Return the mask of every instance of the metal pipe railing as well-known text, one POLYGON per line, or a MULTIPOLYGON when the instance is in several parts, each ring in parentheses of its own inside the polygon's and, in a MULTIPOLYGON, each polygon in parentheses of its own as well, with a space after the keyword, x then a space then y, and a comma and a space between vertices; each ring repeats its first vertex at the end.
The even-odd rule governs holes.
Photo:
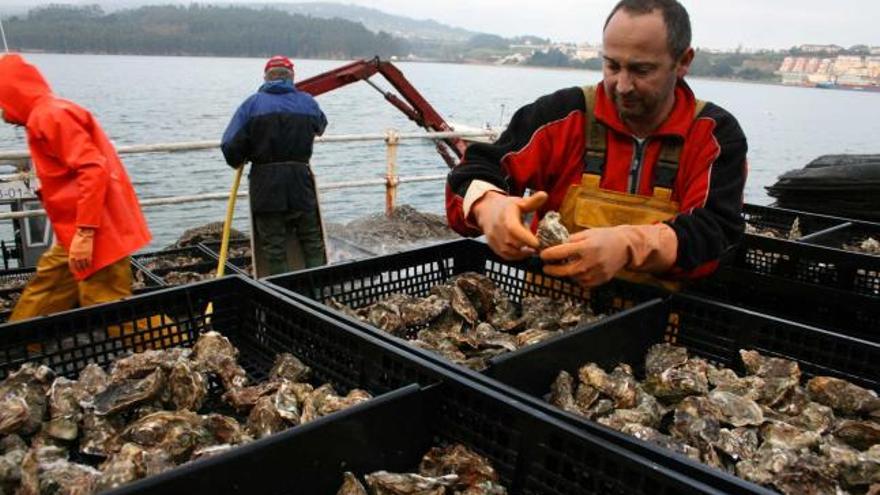
MULTIPOLYGON (((219 148, 220 141, 214 140, 210 141, 199 141, 119 146, 115 150, 120 154, 137 154, 144 153, 194 151, 219 148)), ((482 130, 478 131, 454 131, 415 133, 397 133, 398 140, 408 140, 425 139, 434 140, 454 137, 469 138, 488 138, 493 141, 498 135, 498 130, 482 130)), ((334 135, 317 137, 314 142, 319 143, 369 141, 385 141, 388 134, 385 133, 349 134, 334 135)), ((10 151, 0 151, 0 165, 4 162, 18 162, 29 159, 31 154, 26 150, 14 150, 10 151)))
MULTIPOLYGON (((390 215, 394 208, 397 192, 397 185, 405 183, 444 181, 447 175, 433 175, 402 177, 397 174, 397 151, 400 140, 425 139, 439 139, 452 137, 471 138, 485 137, 494 140, 497 136, 497 131, 438 132, 418 133, 399 133, 395 130, 391 129, 381 134, 359 134, 327 136, 316 138, 317 142, 385 141, 386 149, 386 173, 384 178, 336 182, 318 184, 319 191, 378 186, 384 185, 386 189, 386 214, 390 215)), ((150 145, 119 146, 116 150, 120 154, 156 153, 161 152, 184 152, 216 148, 220 145, 219 141, 196 141, 192 142, 166 143, 150 145)), ((142 199, 140 203, 142 207, 210 201, 228 200, 228 193, 205 193, 203 194, 148 198, 142 199)), ((0 212, 0 220, 20 219, 45 215, 45 209, 13 212, 0 212)), ((0 152, 0 162, 7 160, 23 161, 29 159, 29 154, 25 151, 0 152)), ((23 180, 30 177, 30 172, 21 172, 16 174, 0 175, 0 181, 23 180)), ((237 198, 247 198, 248 192, 239 192, 237 198)))

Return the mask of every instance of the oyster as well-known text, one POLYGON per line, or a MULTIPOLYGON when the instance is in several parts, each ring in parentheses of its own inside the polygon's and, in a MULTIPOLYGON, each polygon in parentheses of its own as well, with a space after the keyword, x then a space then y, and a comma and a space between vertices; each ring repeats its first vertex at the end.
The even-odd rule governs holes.
POLYGON ((195 368, 190 361, 185 361, 181 360, 174 364, 168 377, 168 391, 170 395, 169 403, 175 410, 183 410, 198 411, 201 407, 208 393, 208 382, 204 375, 195 368))
POLYGON ((424 455, 419 467, 419 473, 424 476, 437 478, 449 475, 457 475, 457 481, 453 488, 457 490, 462 490, 472 486, 488 483, 496 483, 499 479, 498 475, 487 459, 475 453, 461 444, 456 444, 445 448, 434 447, 424 455))
POLYGON ((757 429, 752 428, 736 428, 732 429, 720 428, 718 441, 713 444, 719 451, 723 452, 736 462, 743 460, 748 460, 753 458, 759 446, 759 441, 757 429))
POLYGON ((854 447, 861 450, 867 449, 876 444, 880 444, 880 424, 872 421, 846 420, 840 420, 833 429, 833 435, 854 447))
MULTIPOLYGON (((567 411, 574 412, 580 412, 581 410, 575 402, 572 377, 567 371, 561 371, 558 375, 551 387, 551 393, 548 401, 555 406, 567 411)), ((591 387, 589 389, 596 392, 594 399, 599 393, 591 387)))
MULTIPOLYGON (((187 348, 174 348, 165 350, 147 350, 116 360, 111 367, 110 380, 116 382, 128 379, 138 379, 143 378, 151 374, 159 367, 168 372, 177 361, 188 359, 192 351, 187 348)), ((96 385, 100 386, 101 380, 106 381, 106 375, 102 378, 102 374, 93 368, 87 368, 82 371, 90 376, 96 385)))
POLYGON ((631 435, 642 440, 661 446, 679 454, 684 455, 694 460, 699 461, 701 460, 700 450, 670 436, 664 434, 653 428, 639 424, 629 424, 623 426, 620 431, 631 435))
POLYGON ((863 413, 870 413, 880 409, 880 399, 874 391, 862 388, 844 380, 823 376, 817 376, 808 381, 807 390, 811 399, 832 408, 838 412, 851 415, 863 413))
POLYGON ((288 380, 292 382, 304 381, 308 379, 312 370, 295 356, 288 352, 284 352, 275 357, 275 363, 269 373, 269 381, 284 380, 288 380))
POLYGON ((104 416, 95 414, 94 410, 86 409, 83 415, 82 424, 80 429, 82 433, 80 441, 80 451, 86 454, 106 457, 119 448, 118 435, 123 429, 125 425, 124 419, 119 415, 110 415, 104 416))
POLYGON ((193 348, 194 359, 197 364, 197 368, 203 371, 216 374, 220 379, 227 390, 245 385, 247 381, 246 372, 237 364, 238 351, 226 337, 213 330, 200 335, 193 348))
POLYGON ((798 455, 796 459, 784 467, 773 479, 773 486, 786 495, 813 495, 836 494, 842 492, 836 480, 838 473, 836 467, 825 458, 809 452, 798 455))
POLYGON ((449 487, 454 486, 458 481, 458 476, 453 474, 437 477, 427 477, 412 473, 401 474, 379 471, 365 476, 365 480, 371 494, 380 495, 444 495, 449 487))
POLYGON ((21 478, 21 466, 25 456, 28 451, 28 447, 24 441, 17 435, 14 434, 3 437, 0 441, 0 451, 2 451, 2 455, 0 455, 0 489, 5 493, 13 493, 21 478))
POLYGON ((352 389, 346 396, 342 397, 333 394, 326 396, 322 403, 317 406, 317 412, 319 416, 323 416, 331 414, 334 412, 349 408, 373 398, 368 392, 360 389, 352 389))
POLYGON ((760 426, 764 421, 764 417, 761 409, 756 402, 729 392, 715 390, 708 395, 708 399, 720 408, 723 415, 723 422, 727 423, 735 427, 752 426, 760 426))
POLYGON ((639 388, 634 376, 630 370, 619 365, 609 374, 593 363, 590 363, 579 370, 579 377, 581 382, 593 387, 614 400, 614 407, 622 409, 628 409, 636 406, 639 388))
POLYGON ((129 409, 139 404, 147 402, 158 397, 166 382, 165 375, 161 368, 157 368, 143 379, 127 379, 111 382, 105 390, 96 395, 93 400, 94 411, 97 415, 102 416, 115 413, 129 409))
POLYGON ((174 465, 167 453, 159 449, 146 449, 139 445, 132 443, 126 443, 100 466, 100 475, 96 484, 97 491, 106 491, 136 480, 171 469, 174 465))
POLYGON ((10 374, 0 385, 0 434, 19 433, 26 435, 32 434, 39 430, 47 408, 46 393, 54 378, 54 372, 46 366, 26 363, 18 370, 10 374))
POLYGON ((740 354, 748 374, 760 377, 765 381, 761 392, 760 403, 772 406, 778 404, 786 398, 792 389, 798 386, 801 374, 798 363, 787 359, 763 356, 755 351, 740 350, 740 354))
POLYGON ((486 320, 495 311, 497 290, 493 282, 487 276, 474 272, 466 272, 453 278, 451 281, 458 287, 462 289, 475 309, 480 320, 486 320))
POLYGON ((213 442, 222 445, 232 445, 246 442, 250 440, 237 421, 233 418, 218 414, 209 414, 202 417, 203 424, 202 425, 209 434, 213 436, 213 442))
POLYGON ((177 462, 186 460, 197 447, 213 443, 213 438, 205 428, 201 416, 183 409, 182 411, 162 411, 151 414, 139 419, 127 426, 121 434, 120 439, 137 445, 147 449, 156 449, 161 451, 177 462))
POLYGON ((539 250, 541 250, 567 242, 570 234, 565 226, 561 222, 561 217, 559 213, 555 211, 549 211, 544 216, 539 223, 536 235, 540 243, 539 250))
POLYGON ((80 371, 77 381, 77 386, 80 401, 88 401, 97 394, 104 390, 109 383, 110 378, 106 372, 98 365, 91 363, 80 371))
POLYGON ((343 483, 336 495, 368 495, 366 490, 357 478, 350 472, 345 472, 343 475, 343 483))
POLYGON ((230 389, 223 394, 222 399, 226 402, 234 407, 239 413, 248 413, 260 398, 266 396, 273 394, 279 387, 281 383, 278 381, 269 381, 255 385, 244 387, 230 389))
POLYGON ((645 361, 645 372, 647 376, 657 375, 669 369, 684 365, 688 360, 688 356, 686 348, 665 343, 652 345, 649 349, 645 361))
MULTIPOLYGON (((665 369, 659 373, 649 374, 644 382, 646 390, 662 400, 674 402, 690 395, 700 395, 708 392, 708 385, 707 370, 705 361, 698 359, 687 359, 683 364, 665 369)), ((651 363, 656 366, 660 363, 651 363)))
POLYGON ((785 359, 763 356, 756 351, 745 350, 741 350, 740 355, 747 371, 752 375, 756 375, 765 378, 771 377, 792 378, 799 381, 801 373, 797 362, 785 359))
POLYGON ((89 494, 95 492, 97 482, 101 473, 92 467, 70 462, 63 458, 40 459, 41 455, 32 449, 25 457, 22 463, 22 475, 21 486, 18 493, 23 494, 35 494, 46 493, 75 495, 76 494, 89 494))
POLYGON ((63 377, 55 378, 48 392, 49 400, 49 410, 50 420, 44 427, 45 432, 52 437, 62 440, 75 440, 78 435, 78 426, 81 416, 81 409, 78 398, 78 388, 76 382, 63 377))
POLYGON ((428 324, 434 321, 450 308, 450 302, 434 294, 424 298, 414 298, 401 304, 400 307, 400 313, 404 326, 408 328, 420 326, 428 324))
POLYGON ((811 448, 817 445, 822 437, 816 432, 803 430, 787 423, 776 421, 770 421, 762 426, 760 430, 765 445, 773 447, 798 450, 811 448))
POLYGON ((379 301, 368 308, 366 316, 366 321, 376 327, 392 334, 403 336, 406 327, 400 312, 400 306, 390 301, 379 301))
POLYGON ((272 396, 264 396, 259 399, 251 410, 247 420, 246 428, 250 435, 257 439, 265 437, 284 430, 287 428, 284 420, 275 404, 272 396))

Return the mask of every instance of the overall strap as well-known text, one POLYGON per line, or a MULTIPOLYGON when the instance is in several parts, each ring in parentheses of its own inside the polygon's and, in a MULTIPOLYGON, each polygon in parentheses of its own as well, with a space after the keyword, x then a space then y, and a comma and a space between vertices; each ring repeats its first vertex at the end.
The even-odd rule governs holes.
POLYGON ((605 167, 607 150, 607 138, 605 126, 596 119, 594 112, 596 100, 596 86, 583 86, 583 91, 585 96, 587 121, 585 127, 586 139, 586 143, 584 159, 584 173, 602 176, 605 167))

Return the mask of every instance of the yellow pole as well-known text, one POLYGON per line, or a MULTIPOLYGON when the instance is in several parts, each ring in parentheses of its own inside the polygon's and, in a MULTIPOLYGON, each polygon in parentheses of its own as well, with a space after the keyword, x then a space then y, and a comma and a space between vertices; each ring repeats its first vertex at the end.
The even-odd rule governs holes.
MULTIPOLYGON (((216 278, 222 277, 225 272, 225 264, 228 256, 229 240, 237 195, 244 167, 243 164, 235 170, 233 183, 228 201, 222 234, 218 265, 216 274, 216 278)), ((210 323, 210 316, 213 312, 213 304, 209 303, 206 312, 206 322, 210 323)))

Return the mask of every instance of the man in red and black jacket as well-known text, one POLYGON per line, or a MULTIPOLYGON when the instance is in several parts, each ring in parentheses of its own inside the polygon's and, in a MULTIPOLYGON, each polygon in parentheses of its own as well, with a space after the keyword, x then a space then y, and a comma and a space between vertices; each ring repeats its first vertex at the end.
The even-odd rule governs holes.
POLYGON ((460 165, 450 172, 447 185, 447 214, 450 226, 465 236, 485 234, 490 247, 505 259, 521 259, 535 253, 539 245, 536 235, 522 224, 522 215, 534 211, 538 219, 551 210, 563 211, 563 223, 578 225, 568 243, 540 251, 547 275, 571 277, 587 286, 600 285, 623 271, 642 272, 664 278, 696 278, 713 272, 720 256, 740 239, 744 226, 741 213, 747 169, 747 142, 736 118, 719 106, 698 101, 683 79, 693 59, 688 13, 676 0, 622 0, 607 18, 603 37, 604 79, 596 88, 569 88, 547 95, 517 111, 506 130, 494 144, 472 144, 460 165), (673 170, 668 176, 672 214, 659 221, 618 215, 608 224, 592 225, 570 217, 566 223, 565 210, 589 215, 573 201, 582 178, 594 172, 602 194, 626 194, 636 198, 650 198, 665 170, 673 170), (521 197, 528 188, 532 196, 521 197))

